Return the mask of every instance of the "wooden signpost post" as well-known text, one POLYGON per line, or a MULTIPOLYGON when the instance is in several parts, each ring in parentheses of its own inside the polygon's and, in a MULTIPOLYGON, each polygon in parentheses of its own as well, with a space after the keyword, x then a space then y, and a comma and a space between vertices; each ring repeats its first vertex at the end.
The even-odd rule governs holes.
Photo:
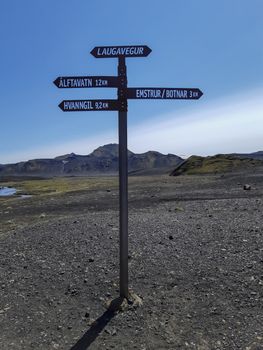
POLYGON ((143 45, 135 45, 133 46, 111 46, 95 47, 90 53, 96 58, 118 58, 118 76, 102 76, 58 77, 53 83, 59 88, 88 88, 109 87, 118 89, 118 100, 64 100, 59 105, 62 111, 66 112, 83 111, 118 111, 119 135, 119 183, 120 233, 119 237, 120 241, 120 276, 119 280, 120 292, 120 297, 128 299, 128 202, 128 168, 127 145, 127 99, 191 99, 196 100, 200 98, 203 94, 201 90, 197 88, 154 88, 145 87, 127 88, 127 71, 125 57, 146 57, 151 53, 151 49, 147 46, 143 45))

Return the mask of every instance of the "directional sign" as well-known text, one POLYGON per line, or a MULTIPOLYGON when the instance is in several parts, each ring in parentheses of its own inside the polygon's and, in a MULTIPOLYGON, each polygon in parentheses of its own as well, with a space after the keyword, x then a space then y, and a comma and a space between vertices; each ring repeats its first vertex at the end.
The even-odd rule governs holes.
POLYGON ((201 90, 196 88, 147 88, 143 87, 141 88, 127 88, 125 92, 126 92, 126 97, 129 99, 199 99, 203 94, 201 90))
POLYGON ((119 231, 120 271, 119 275, 120 297, 129 300, 128 277, 128 186, 127 131, 127 99, 166 99, 197 100, 204 94, 199 88, 147 88, 143 87, 127 88, 127 80, 126 57, 146 57, 151 53, 151 49, 147 46, 143 45, 135 45, 133 46, 109 46, 95 47, 90 53, 97 58, 118 58, 118 76, 104 76, 58 77, 53 83, 59 88, 81 88, 114 87, 118 88, 118 100, 64 100, 59 105, 62 111, 68 112, 81 111, 118 111, 119 163, 119 231))
POLYGON ((147 46, 143 45, 137 45, 133 46, 110 46, 96 47, 90 52, 94 57, 99 58, 111 58, 123 56, 126 57, 145 57, 149 55, 152 50, 147 46))
POLYGON ((76 77, 74 76, 72 77, 58 77, 53 83, 59 88, 92 88, 101 87, 105 88, 110 87, 119 87, 120 85, 120 79, 119 77, 109 76, 80 76, 76 77))
POLYGON ((125 105, 119 101, 117 100, 63 100, 59 105, 59 106, 64 112, 83 111, 110 111, 125 110, 125 105))

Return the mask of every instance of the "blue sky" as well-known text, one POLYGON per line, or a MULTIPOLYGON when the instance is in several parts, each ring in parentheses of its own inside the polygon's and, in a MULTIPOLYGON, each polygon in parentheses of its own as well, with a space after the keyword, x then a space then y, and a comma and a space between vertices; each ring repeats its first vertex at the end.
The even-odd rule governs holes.
POLYGON ((128 87, 198 87, 204 92, 203 97, 197 101, 130 100, 128 116, 128 144, 131 151, 142 152, 152 150, 181 155, 197 154, 202 155, 232 152, 247 152, 263 150, 263 97, 263 20, 263 0, 190 0, 186 1, 172 0, 142 0, 138 1, 104 0, 89 1, 83 0, 1 0, 0 31, 1 52, 0 59, 1 81, 0 87, 1 113, 0 164, 35 158, 52 157, 71 152, 87 154, 100 145, 117 141, 117 112, 81 112, 63 113, 57 106, 63 99, 116 98, 116 89, 57 89, 52 82, 57 76, 100 75, 117 75, 117 59, 96 59, 90 53, 94 46, 119 45, 148 45, 153 51, 147 58, 127 58, 128 87))

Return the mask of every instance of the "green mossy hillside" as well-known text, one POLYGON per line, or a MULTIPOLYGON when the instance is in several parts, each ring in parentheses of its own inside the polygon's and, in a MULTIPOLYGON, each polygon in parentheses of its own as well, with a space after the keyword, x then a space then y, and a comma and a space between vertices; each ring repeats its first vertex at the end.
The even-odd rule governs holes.
POLYGON ((247 169, 253 169, 259 167, 263 167, 263 161, 250 158, 243 158, 235 157, 230 155, 218 154, 219 155, 204 157, 194 155, 190 157, 183 163, 173 170, 170 175, 173 176, 177 176, 183 174, 191 175, 200 174, 212 174, 234 172, 241 171, 247 169))

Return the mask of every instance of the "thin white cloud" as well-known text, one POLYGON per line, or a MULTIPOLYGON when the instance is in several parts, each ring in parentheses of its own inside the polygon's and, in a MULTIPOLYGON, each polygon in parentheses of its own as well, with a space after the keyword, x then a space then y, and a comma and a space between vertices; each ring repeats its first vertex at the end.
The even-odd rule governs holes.
POLYGON ((180 111, 180 115, 176 112, 164 115, 152 121, 133 128, 130 132, 129 145, 131 149, 137 152, 152 149, 158 150, 164 153, 175 153, 179 155, 189 155, 193 154, 204 155, 210 155, 220 153, 242 152, 246 153, 263 149, 263 90, 256 90, 251 93, 244 94, 223 99, 201 106, 195 110, 185 111, 180 111))
MULTIPOLYGON (((243 152, 245 153, 259 150, 263 150, 263 89, 258 89, 251 92, 220 99, 206 104, 205 101, 197 107, 196 105, 190 108, 155 117, 149 121, 128 128, 128 146, 131 151, 140 153, 150 150, 156 150, 165 153, 173 153, 179 155, 189 155, 193 154, 204 155, 210 155, 221 153, 243 152)), ((47 158, 72 152, 80 154, 88 154, 97 147, 104 144, 117 142, 117 131, 110 131, 108 133, 95 136, 91 138, 81 139, 33 150, 27 150, 10 154, 2 155, 0 163, 8 163, 37 158, 47 158)))

